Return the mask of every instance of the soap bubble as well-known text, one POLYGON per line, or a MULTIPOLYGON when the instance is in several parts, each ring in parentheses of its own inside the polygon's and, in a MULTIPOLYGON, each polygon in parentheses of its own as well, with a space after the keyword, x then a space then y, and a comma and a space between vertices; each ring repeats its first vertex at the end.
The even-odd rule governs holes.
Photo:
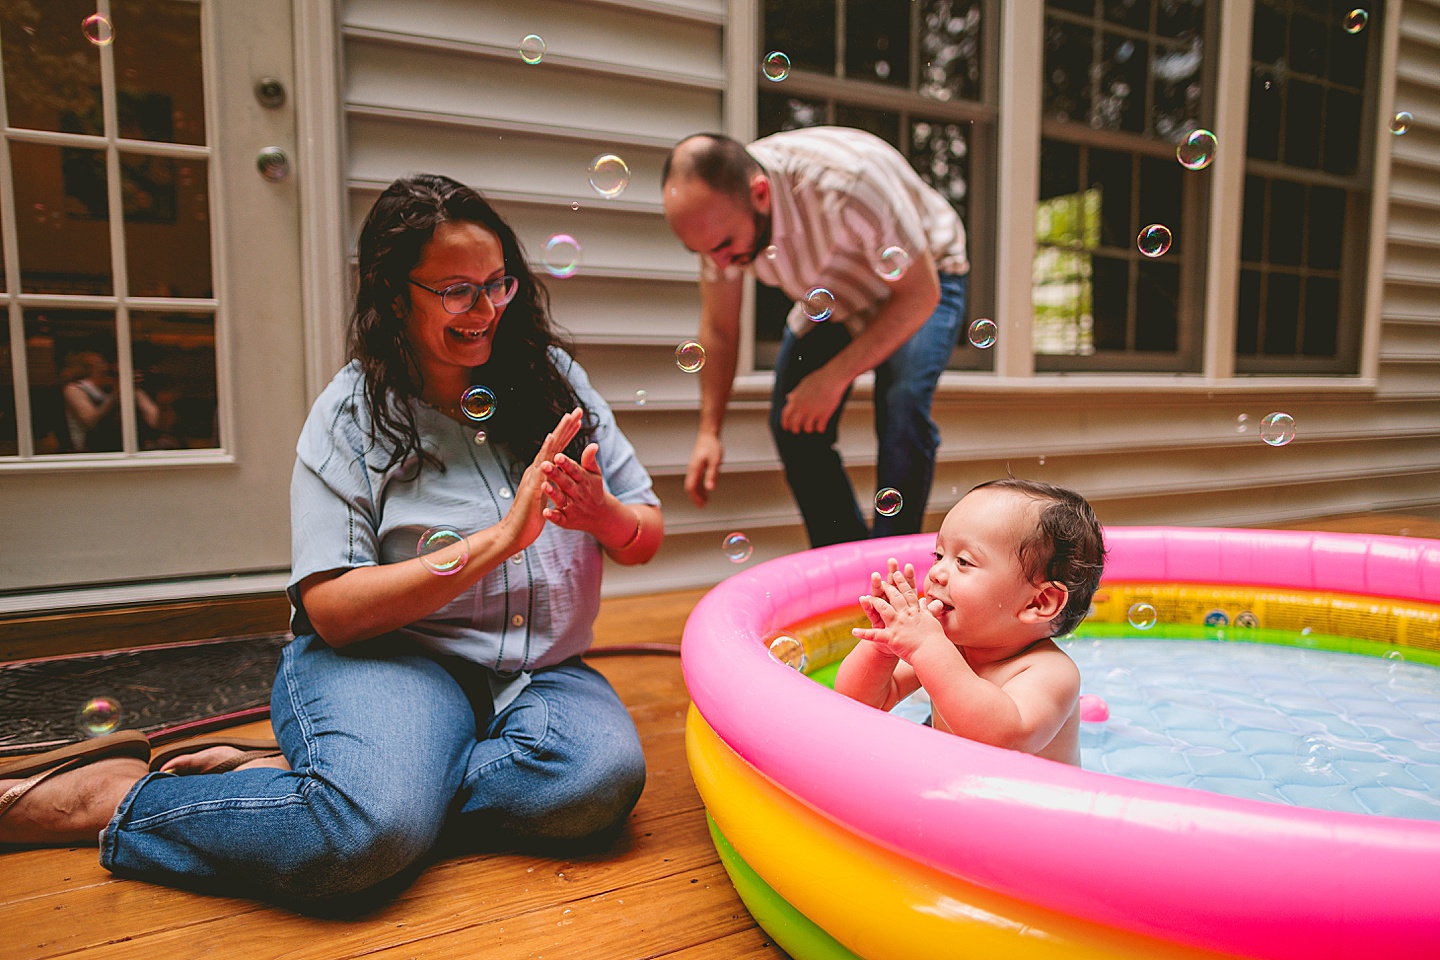
POLYGON ((545 268, 552 276, 563 279, 573 276, 577 271, 581 261, 581 245, 575 238, 567 234, 554 234, 547 239, 542 258, 545 268))
POLYGON ((606 198, 614 198, 623 193, 630 181, 630 170, 623 159, 613 154, 600 154, 590 161, 588 177, 590 184, 595 191, 606 198))
POLYGON ((96 46, 106 46, 112 43, 114 38, 114 31, 112 23, 100 13, 95 13, 84 19, 82 23, 82 30, 87 39, 96 46))
POLYGON ((468 419, 478 422, 486 420, 494 415, 497 404, 496 398, 493 392, 485 386, 475 385, 466 389, 462 395, 460 402, 461 411, 468 419))
POLYGON ((1143 255, 1150 258, 1155 258, 1161 256, 1169 250, 1173 239, 1171 231, 1162 224, 1152 224, 1145 227, 1138 236, 1137 241, 1138 248, 1143 255))
POLYGON ((1405 659, 1403 652, 1398 649, 1390 649, 1383 655, 1384 659, 1391 661, 1404 661, 1405 659))
POLYGON ((833 315, 834 303, 834 296, 829 290, 823 287, 814 287, 807 293, 803 302, 803 308, 806 316, 813 321, 820 322, 827 320, 833 315))
POLYGON ((497 490, 498 496, 502 499, 510 499, 512 495, 511 489, 507 486, 502 486, 497 490))
POLYGON ((895 282, 902 278, 908 270, 912 261, 910 254, 903 248, 897 245, 886 246, 879 254, 875 270, 880 277, 888 282, 895 282))
POLYGON ((1315 776, 1328 776, 1332 773, 1336 752, 1331 743, 1319 736, 1311 735, 1303 738, 1296 747, 1296 756, 1300 770, 1315 776))
POLYGON ((1130 606, 1127 613, 1128 623, 1137 629, 1148 630, 1156 624, 1158 617, 1156 609, 1152 604, 1145 602, 1137 602, 1130 606))
POLYGON ((763 59, 762 68, 765 76, 774 83, 786 79, 790 69, 790 61, 787 55, 779 51, 772 51, 763 59))
POLYGON ((546 42, 536 34, 529 34, 522 39, 519 46, 519 53, 525 62, 532 65, 540 63, 544 56, 546 49, 546 42))
POLYGON ((648 396, 646 390, 642 389, 636 391, 635 398, 635 404, 638 406, 644 406, 647 402, 648 396))
POLYGON ((580 207, 579 201, 572 201, 571 206, 572 211, 578 211, 580 207))
POLYGON ((687 373, 696 373, 703 368, 706 358, 706 352, 704 348, 697 340, 687 340, 680 344, 675 350, 675 361, 678 368, 687 373))
POLYGON ((417 553, 422 563, 433 573, 444 576, 458 572, 468 560, 468 540, 457 530, 448 526, 438 526, 426 530, 420 537, 417 547, 417 553))
POLYGON ((1295 425, 1293 417, 1283 412, 1275 412, 1264 417, 1261 422, 1260 434, 1264 442, 1272 446, 1282 446, 1288 444, 1295 437, 1295 425))
POLYGON ((100 695, 90 698, 82 704, 77 713, 77 724, 81 732, 88 737, 96 737, 111 733, 119 728, 122 718, 122 710, 120 704, 111 697, 100 695))
POLYGON ((1189 132, 1185 138, 1176 148, 1177 158, 1182 166, 1189 170, 1198 171, 1210 165, 1214 158, 1217 142, 1214 132, 1204 129, 1197 129, 1189 132))
POLYGON ((1343 25, 1346 32, 1352 34, 1356 34, 1365 28, 1368 22, 1368 13, 1362 9, 1357 8, 1349 11, 1344 20, 1343 25))
POLYGON ((1402 135, 1408 132, 1410 125, 1413 120, 1413 115, 1408 111, 1400 110, 1392 118, 1389 125, 1390 132, 1395 135, 1402 135))
POLYGON ((1236 423, 1236 432, 1242 434, 1248 432, 1248 415, 1243 413, 1238 415, 1236 423))
POLYGON ((808 668, 808 658, 803 645, 798 639, 789 636, 783 635, 777 637, 769 643, 768 652, 771 658, 777 662, 803 673, 808 668))
POLYGON ((774 261, 778 254, 778 248, 772 244, 765 247, 762 252, 764 258, 769 261, 774 261))
POLYGON ((996 341, 998 329, 993 320, 983 318, 975 320, 970 326, 968 336, 970 341, 975 347, 983 349, 992 347, 996 341))
POLYGON ((743 563, 750 559, 753 553, 753 546, 745 534, 738 532, 732 532, 725 537, 722 542, 722 550, 728 559, 733 563, 743 563))
POLYGON ((903 495, 893 487, 886 487, 877 492, 874 499, 875 511, 882 516, 891 517, 899 513, 903 506, 903 495))
POLYGON ((475 435, 474 441, 477 446, 482 446, 487 442, 488 436, 485 430, 478 430, 475 435))

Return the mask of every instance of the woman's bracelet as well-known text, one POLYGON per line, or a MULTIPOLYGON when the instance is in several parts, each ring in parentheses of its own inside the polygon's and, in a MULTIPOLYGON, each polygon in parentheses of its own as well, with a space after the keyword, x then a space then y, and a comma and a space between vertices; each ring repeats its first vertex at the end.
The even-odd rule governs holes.
POLYGON ((622 552, 633 546, 640 538, 643 528, 643 523, 640 514, 636 510, 636 528, 635 532, 629 540, 623 545, 615 549, 616 553, 622 552))

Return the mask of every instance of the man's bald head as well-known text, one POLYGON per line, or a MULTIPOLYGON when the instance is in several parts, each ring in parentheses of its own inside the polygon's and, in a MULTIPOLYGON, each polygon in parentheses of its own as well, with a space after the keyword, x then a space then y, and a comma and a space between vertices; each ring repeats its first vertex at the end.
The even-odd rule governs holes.
POLYGON ((701 133, 684 138, 671 151, 662 168, 662 192, 673 178, 678 182, 697 179, 718 193, 742 202, 748 202, 752 177, 764 171, 740 142, 723 134, 701 133))

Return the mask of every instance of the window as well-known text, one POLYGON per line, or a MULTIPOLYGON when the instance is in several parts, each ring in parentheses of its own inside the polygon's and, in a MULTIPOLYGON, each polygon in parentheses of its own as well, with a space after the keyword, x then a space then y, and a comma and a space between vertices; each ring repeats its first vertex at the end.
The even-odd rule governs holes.
POLYGON ((0 0, 0 59, 3 75, 0 212, 4 265, 0 285, 0 459, 217 447, 216 418, 215 294, 212 274, 209 168, 201 55, 200 4, 186 0, 108 0, 106 20, 95 21, 95 0, 0 0))
POLYGON ((1049 0, 1044 28, 1043 113, 1033 286, 1033 343, 1036 370, 1199 371, 1202 339, 1207 173, 1186 171, 1176 160, 1175 142, 1208 122, 1211 83, 1205 0, 1049 0), (1136 237, 1152 223, 1168 228, 1172 240, 1163 254, 1151 258, 1140 251, 1136 237))
POLYGON ((1316 0, 1256 0, 1254 19, 1236 337, 1236 370, 1243 373, 1354 373, 1357 368, 1365 286, 1374 123, 1374 88, 1382 6, 1366 5, 1367 22, 1357 30, 1334 5, 1316 0))
MULTIPOLYGON (((995 122, 998 75, 994 67, 994 31, 999 27, 995 0, 765 0, 760 59, 769 51, 782 51, 790 61, 789 74, 777 82, 758 71, 758 135, 809 126, 838 125, 868 130, 895 146, 926 181, 952 203, 965 223, 972 271, 967 306, 971 318, 993 313, 993 258, 995 122)), ((756 321, 756 363, 761 368, 771 368, 791 303, 779 290, 757 284, 756 321)), ((963 338, 950 363, 956 369, 991 369, 992 352, 971 347, 963 338)))

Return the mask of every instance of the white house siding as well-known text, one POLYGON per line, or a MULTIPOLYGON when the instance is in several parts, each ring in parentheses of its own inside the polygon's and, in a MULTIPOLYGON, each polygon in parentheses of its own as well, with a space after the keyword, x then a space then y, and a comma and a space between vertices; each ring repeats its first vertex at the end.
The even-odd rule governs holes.
MULTIPOLYGON (((767 433, 765 376, 749 376, 738 387, 726 428, 727 468, 716 496, 704 511, 690 505, 681 486, 696 423, 698 381, 674 367, 673 348, 698 328, 695 262, 669 234, 659 208, 659 169, 669 145, 691 131, 726 129, 726 0, 352 0, 341 7, 350 241, 379 189, 400 174, 422 169, 449 174, 493 196, 536 260, 549 234, 567 232, 584 244, 584 262, 575 278, 550 281, 556 319, 579 343, 579 355, 648 466, 665 505, 668 535, 659 557, 645 567, 608 570, 607 593, 632 593, 714 583, 734 571, 719 544, 731 530, 748 534, 758 560, 804 548, 804 535, 767 433), (612 201, 597 195, 585 181, 588 161, 604 151, 624 156, 633 175, 628 190, 612 201), (533 32, 548 43, 543 63, 527 66, 516 50, 522 37, 533 32)), ((997 389, 972 375, 944 387, 934 410, 944 438, 926 529, 971 485, 1007 472, 1076 487, 1091 498, 1106 523, 1255 525, 1358 510, 1440 508, 1440 3, 1405 0, 1394 102, 1417 117, 1410 133, 1393 141, 1377 390, 1173 392, 1165 389, 1054 392, 1042 374, 1025 387, 997 389), (1279 450, 1258 442, 1258 420, 1276 409, 1296 417, 1298 440, 1279 450), (1247 433, 1236 431, 1240 413, 1249 416, 1247 433)), ((868 395, 863 383, 847 413, 840 442, 862 498, 873 489, 874 444, 868 395)), ((753 90, 736 91, 730 106, 750 102, 753 90)))

